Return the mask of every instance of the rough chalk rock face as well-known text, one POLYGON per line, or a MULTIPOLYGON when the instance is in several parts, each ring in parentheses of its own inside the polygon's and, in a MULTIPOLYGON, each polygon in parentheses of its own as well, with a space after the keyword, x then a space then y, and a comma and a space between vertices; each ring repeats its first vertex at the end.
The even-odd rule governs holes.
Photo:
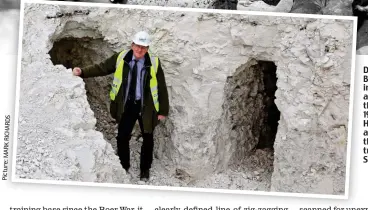
MULTIPOLYGON (((277 87, 275 103, 281 113, 274 146, 275 152, 274 170, 271 190, 293 192, 309 192, 339 194, 344 193, 350 80, 353 26, 350 20, 321 20, 306 18, 256 16, 186 12, 130 10, 99 8, 70 7, 43 5, 26 6, 25 14, 26 20, 24 34, 21 84, 19 142, 18 154, 21 159, 37 159, 47 173, 46 178, 121 181, 113 179, 114 175, 124 180, 118 160, 99 132, 95 131, 96 120, 88 104, 83 80, 71 76, 70 70, 60 65, 54 66, 47 54, 56 40, 66 36, 103 38, 115 52, 130 46, 132 35, 139 30, 146 30, 153 35, 152 53, 160 57, 165 74, 170 98, 170 117, 157 128, 155 134, 156 139, 155 152, 158 158, 167 157, 176 168, 176 173, 196 180, 218 171, 224 171, 245 161, 258 144, 266 114, 264 110, 265 90, 264 73, 259 66, 261 61, 270 61, 276 65, 277 87), (40 151, 27 151, 29 144, 39 144, 40 151), (106 171, 104 167, 112 167, 114 171, 106 171)), ((20 177, 38 173, 31 164, 19 161, 17 165, 28 166, 33 170, 16 172, 20 177)))
MULTIPOLYGON (((97 182, 109 182, 124 183, 124 176, 125 172, 121 167, 117 158, 114 154, 110 144, 103 140, 101 133, 94 130, 96 122, 94 114, 86 101, 85 85, 82 80, 72 76, 70 70, 60 65, 54 66, 48 56, 48 51, 52 46, 50 39, 58 23, 50 23, 47 28, 41 24, 33 25, 35 19, 45 19, 45 14, 35 14, 32 8, 28 8, 24 13, 31 14, 34 19, 25 19, 25 25, 32 26, 25 28, 22 58, 22 68, 20 84, 19 119, 17 170, 16 175, 21 178, 28 178, 58 180, 71 180, 97 182)), ((49 7, 48 12, 58 11, 57 7, 49 7)))

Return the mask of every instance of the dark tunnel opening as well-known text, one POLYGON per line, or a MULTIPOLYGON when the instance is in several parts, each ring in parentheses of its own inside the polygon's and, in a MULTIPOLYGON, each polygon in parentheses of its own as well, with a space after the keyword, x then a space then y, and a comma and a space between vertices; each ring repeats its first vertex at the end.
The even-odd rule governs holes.
POLYGON ((280 112, 277 107, 275 103, 275 93, 277 89, 276 82, 277 84, 276 66, 273 62, 267 61, 259 61, 258 64, 263 74, 264 95, 263 102, 264 106, 263 110, 266 116, 264 118, 263 128, 262 128, 257 146, 257 148, 261 149, 266 148, 273 148, 276 136, 278 126, 278 122, 280 118, 280 112))
POLYGON ((224 104, 225 116, 227 122, 230 129, 230 141, 234 145, 234 151, 231 159, 231 164, 239 164, 245 160, 257 150, 264 150, 270 151, 273 155, 273 149, 280 117, 280 113, 274 101, 277 88, 276 84, 277 80, 276 72, 277 68, 273 61, 263 61, 251 59, 248 63, 240 66, 234 74, 234 75, 228 78, 225 90, 226 94, 226 99, 224 104))

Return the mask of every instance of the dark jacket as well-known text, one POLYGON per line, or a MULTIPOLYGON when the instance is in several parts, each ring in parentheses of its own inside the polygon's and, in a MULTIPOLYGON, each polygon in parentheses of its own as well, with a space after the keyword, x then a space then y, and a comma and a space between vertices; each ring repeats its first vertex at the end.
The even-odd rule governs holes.
MULTIPOLYGON (((160 59, 159 61, 158 70, 156 75, 158 84, 159 105, 159 112, 157 113, 153 103, 149 82, 151 78, 150 72, 151 62, 148 53, 146 53, 144 67, 141 71, 146 71, 143 78, 144 84, 142 96, 142 102, 141 109, 144 131, 144 133, 152 133, 154 129, 158 123, 158 115, 168 116, 169 108, 169 102, 167 89, 163 70, 162 69, 160 59)), ((124 58, 124 62, 125 62, 123 70, 123 79, 122 84, 116 96, 115 100, 110 102, 110 113, 113 118, 119 123, 122 119, 122 115, 124 111, 125 104, 123 99, 124 99, 126 95, 126 91, 128 87, 128 76, 130 77, 130 70, 129 62, 132 60, 133 52, 131 49, 124 58)), ((116 53, 106 60, 98 64, 94 64, 86 67, 81 68, 82 72, 80 77, 84 78, 100 76, 104 76, 111 74, 115 72, 116 63, 119 53, 116 53)))

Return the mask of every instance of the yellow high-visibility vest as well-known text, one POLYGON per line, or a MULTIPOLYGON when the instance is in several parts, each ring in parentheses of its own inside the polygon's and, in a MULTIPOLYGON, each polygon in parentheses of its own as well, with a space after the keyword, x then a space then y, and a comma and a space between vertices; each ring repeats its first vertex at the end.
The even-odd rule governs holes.
MULTIPOLYGON (((125 62, 124 63, 124 58, 128 51, 124 50, 119 55, 117 59, 116 65, 116 69, 114 75, 114 79, 112 84, 112 88, 110 92, 110 98, 113 102, 114 101, 122 83, 123 77, 123 70, 125 62)), ((158 84, 156 74, 157 74, 158 66, 158 57, 152 56, 149 54, 150 59, 152 64, 150 70, 151 79, 150 80, 150 87, 151 93, 156 111, 158 112, 159 111, 158 90, 158 84)))

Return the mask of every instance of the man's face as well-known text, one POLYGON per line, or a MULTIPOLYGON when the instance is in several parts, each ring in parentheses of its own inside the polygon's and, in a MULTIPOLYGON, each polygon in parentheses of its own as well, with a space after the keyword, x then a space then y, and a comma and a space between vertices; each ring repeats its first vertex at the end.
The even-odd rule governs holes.
POLYGON ((133 53, 136 59, 140 59, 144 57, 144 56, 147 52, 148 51, 148 47, 143 46, 132 43, 132 47, 133 53))

